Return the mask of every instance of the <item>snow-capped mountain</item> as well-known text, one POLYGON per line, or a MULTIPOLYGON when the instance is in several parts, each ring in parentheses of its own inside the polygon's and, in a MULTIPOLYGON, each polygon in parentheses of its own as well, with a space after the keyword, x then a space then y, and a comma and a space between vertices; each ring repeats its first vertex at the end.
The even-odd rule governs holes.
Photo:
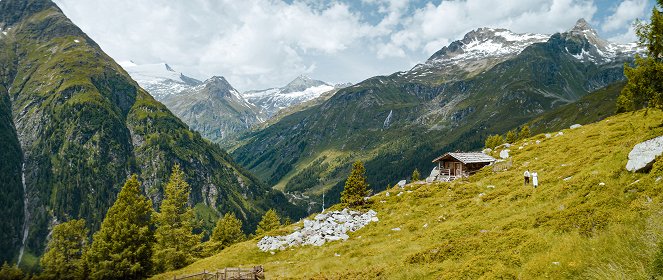
POLYGON ((563 33, 558 33, 551 35, 527 33, 515 33, 506 29, 494 28, 481 28, 468 32, 463 39, 455 41, 436 52, 426 62, 417 65, 410 70, 399 73, 414 79, 420 77, 443 76, 448 80, 456 80, 465 79, 491 68, 500 63, 514 57, 533 44, 546 42, 559 39, 571 41, 572 48, 568 46, 569 41, 565 44, 566 52, 580 60, 598 63, 607 63, 614 61, 617 57, 631 55, 638 50, 636 44, 618 44, 609 42, 598 37, 596 31, 583 19, 579 19, 571 30, 563 33))
POLYGON ((301 75, 282 88, 273 88, 262 90, 253 90, 242 93, 242 96, 250 102, 260 108, 260 113, 265 115, 268 118, 274 115, 280 110, 314 99, 320 96, 324 93, 335 89, 335 87, 324 82, 312 79, 304 75, 301 75))
POLYGON ((166 63, 148 64, 144 64, 138 65, 131 61, 128 61, 119 63, 139 85, 149 92, 152 96, 161 101, 166 96, 190 89, 203 83, 196 79, 186 76, 180 72, 175 71, 173 68, 166 63))
POLYGON ((173 94, 164 95, 162 102, 174 113, 193 129, 199 132, 205 137, 214 141, 225 139, 230 136, 248 129, 253 125, 264 121, 265 120, 256 113, 257 108, 245 100, 236 89, 231 86, 224 77, 214 76, 198 85, 173 94))

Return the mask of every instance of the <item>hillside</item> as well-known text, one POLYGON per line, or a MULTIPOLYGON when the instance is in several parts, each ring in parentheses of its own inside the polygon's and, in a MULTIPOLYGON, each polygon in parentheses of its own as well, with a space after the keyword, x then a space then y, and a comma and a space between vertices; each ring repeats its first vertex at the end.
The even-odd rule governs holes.
MULTIPOLYGON (((372 206, 380 220, 350 234, 349 240, 328 243, 320 247, 300 247, 271 253, 258 251, 255 239, 229 247, 217 255, 197 262, 179 271, 158 275, 155 279, 171 279, 175 275, 183 275, 229 267, 263 265, 268 279, 531 279, 540 278, 641 279, 650 278, 650 270, 655 253, 660 250, 656 245, 663 239, 662 174, 631 173, 625 170, 628 154, 634 145, 648 139, 663 135, 663 111, 649 110, 612 116, 600 122, 562 131, 564 135, 548 138, 540 134, 514 144, 511 150, 513 167, 507 171, 494 173, 489 167, 468 179, 451 183, 411 184, 403 190, 392 188, 371 198, 372 206), (537 171, 540 177, 540 188, 523 187, 522 174, 525 169, 537 171)), ((287 234, 295 227, 301 227, 300 223, 277 230, 271 234, 287 234)))
POLYGON ((515 52, 506 54, 478 52, 468 47, 479 38, 489 46, 505 41, 503 33, 485 29, 469 33, 465 39, 452 43, 443 54, 434 55, 427 64, 415 68, 410 71, 370 78, 356 85, 342 89, 327 100, 284 117, 263 129, 244 135, 240 140, 241 146, 233 150, 232 155, 237 161, 267 183, 287 192, 291 200, 302 204, 315 205, 323 192, 329 200, 337 201, 342 187, 343 174, 347 174, 349 163, 358 160, 364 160, 372 189, 379 191, 409 176, 416 167, 425 174, 430 171, 431 165, 423 163, 447 151, 480 149, 487 134, 500 134, 524 124, 544 113, 574 102, 591 92, 624 79, 623 64, 633 59, 629 46, 615 46, 600 39, 584 20, 579 20, 576 26, 566 32, 554 34, 543 42, 529 40, 533 35, 523 35, 530 44, 526 46, 518 45, 515 52), (469 53, 467 63, 484 65, 468 73, 448 65, 458 65, 457 53, 469 53), (451 49, 455 50, 453 57, 445 58, 451 49), (468 45, 467 52, 457 48, 468 45), (441 63, 445 59, 450 59, 449 64, 441 63))
POLYGON ((0 261, 18 262, 26 266, 34 265, 44 249, 46 239, 53 225, 74 218, 84 218, 91 232, 95 232, 129 174, 138 174, 144 192, 156 206, 160 203, 165 182, 174 164, 181 165, 192 188, 190 202, 201 212, 214 214, 234 212, 245 221, 245 230, 252 230, 263 213, 270 208, 296 215, 297 210, 285 201, 283 194, 272 190, 233 162, 229 155, 191 130, 165 107, 146 92, 90 38, 68 19, 54 3, 48 0, 5 0, 0 2, 0 142, 0 175, 3 183, 0 189, 0 199, 3 204, 1 223, 0 261))

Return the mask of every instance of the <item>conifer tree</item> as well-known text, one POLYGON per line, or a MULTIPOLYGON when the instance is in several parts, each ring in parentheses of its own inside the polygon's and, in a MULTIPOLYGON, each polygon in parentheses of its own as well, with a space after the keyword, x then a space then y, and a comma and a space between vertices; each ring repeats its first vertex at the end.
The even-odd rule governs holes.
POLYGON ((617 108, 618 112, 623 112, 637 110, 643 108, 654 108, 663 109, 663 11, 659 10, 663 7, 663 0, 657 0, 657 5, 653 6, 650 23, 646 23, 640 22, 636 24, 636 33, 639 38, 640 45, 646 47, 646 57, 636 56, 634 69, 627 64, 624 66, 624 73, 628 80, 617 101, 617 108))
POLYGON ((527 125, 523 125, 519 133, 518 134, 518 138, 522 140, 523 139, 530 137, 531 132, 529 126, 527 125))
POLYGON ((235 243, 243 241, 246 238, 241 228, 243 223, 232 213, 227 213, 221 218, 220 218, 215 227, 211 236, 211 240, 215 242, 219 242, 224 248, 235 243))
POLYGON ((504 143, 504 138, 500 135, 495 134, 497 135, 489 135, 485 142, 485 148, 496 149, 494 148, 504 143))
POLYGON ((369 193, 365 175, 365 169, 363 163, 360 161, 356 161, 353 165, 351 172, 345 183, 344 189, 341 194, 341 203, 351 207, 359 206, 364 204, 364 199, 369 193))
POLYGON ((55 226, 45 252, 41 259, 42 277, 49 279, 84 279, 86 276, 86 268, 83 257, 87 248, 88 242, 88 231, 85 225, 85 219, 73 220, 55 226))
POLYGON ((516 141, 517 141, 518 137, 516 130, 515 129, 513 130, 508 131, 505 138, 506 138, 506 142, 512 144, 516 141))
POLYGON ((271 209, 266 212, 262 218, 262 220, 260 221, 256 230, 256 235, 261 235, 272 230, 277 228, 281 225, 279 216, 278 215, 274 209, 271 209))
POLYGON ((411 180, 414 182, 419 181, 420 179, 420 173, 416 167, 414 171, 413 171, 411 180))
POLYGON ((20 280, 26 278, 24 272, 16 265, 10 265, 6 262, 4 262, 2 266, 0 268, 0 279, 15 280, 20 280))
POLYGON ((86 255, 87 265, 90 270, 90 279, 139 279, 148 277, 152 270, 152 248, 154 241, 154 235, 151 228, 152 203, 140 192, 140 185, 135 174, 125 184, 121 190, 114 204, 108 211, 99 231, 94 234, 93 241, 86 255))
POLYGON ((184 178, 184 174, 179 165, 174 165, 169 181, 164 189, 164 198, 160 206, 160 211, 155 213, 154 220, 156 227, 155 235, 156 241, 154 248, 153 260, 155 271, 160 272, 182 268, 194 261, 194 251, 201 239, 200 235, 193 234, 193 224, 194 214, 188 203, 190 191, 190 187, 184 178))

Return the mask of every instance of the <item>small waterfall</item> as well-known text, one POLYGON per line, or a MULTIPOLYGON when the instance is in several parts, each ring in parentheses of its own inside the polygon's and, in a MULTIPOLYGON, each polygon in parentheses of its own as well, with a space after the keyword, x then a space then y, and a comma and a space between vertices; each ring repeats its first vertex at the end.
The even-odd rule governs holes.
POLYGON ((27 190, 25 180, 25 163, 23 163, 22 166, 21 170, 22 174, 22 185, 24 193, 23 192, 24 214, 23 233, 21 246, 20 249, 18 258, 17 265, 21 262, 25 247, 25 244, 28 236, 29 228, 28 222, 29 218, 28 211, 28 199, 27 190))
POLYGON ((383 128, 387 128, 390 125, 393 113, 393 110, 390 110, 390 112, 385 120, 383 124, 383 128))

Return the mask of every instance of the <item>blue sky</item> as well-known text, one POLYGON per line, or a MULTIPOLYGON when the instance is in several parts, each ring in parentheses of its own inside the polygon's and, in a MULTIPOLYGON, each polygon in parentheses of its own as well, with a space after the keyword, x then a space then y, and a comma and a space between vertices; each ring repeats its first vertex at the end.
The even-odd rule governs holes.
POLYGON ((635 19, 647 19, 654 4, 654 0, 628 0, 624 1, 600 0, 455 0, 358 0, 354 1, 306 0, 191 0, 187 1, 165 0, 140 1, 130 0, 55 0, 65 13, 117 61, 131 60, 139 64, 166 62, 182 73, 201 79, 216 75, 225 76, 239 91, 282 86, 302 73, 329 82, 358 82, 370 77, 408 69, 424 61, 437 50, 462 37, 466 33, 479 27, 501 27, 520 33, 524 32, 550 34, 570 29, 579 18, 585 18, 603 38, 616 42, 630 42, 636 40, 631 26, 635 19))

